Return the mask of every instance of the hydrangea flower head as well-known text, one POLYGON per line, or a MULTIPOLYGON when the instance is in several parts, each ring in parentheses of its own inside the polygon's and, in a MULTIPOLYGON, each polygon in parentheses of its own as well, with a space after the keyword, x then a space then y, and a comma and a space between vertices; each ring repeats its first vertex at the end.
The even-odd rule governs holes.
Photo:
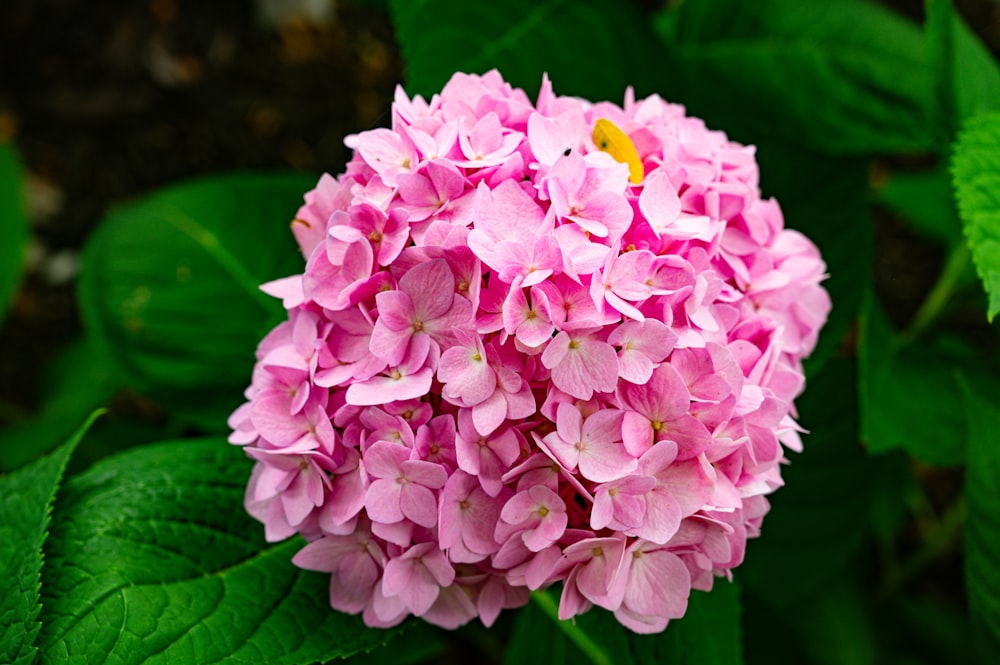
POLYGON ((778 203, 760 198, 754 148, 737 144, 656 96, 637 101, 629 90, 622 106, 557 96, 545 77, 536 104, 493 71, 481 76, 457 74, 429 101, 397 91, 391 126, 348 137, 354 155, 342 176, 322 176, 291 225, 305 258, 303 272, 261 287, 283 301, 289 317, 261 341, 247 402, 231 415, 231 443, 243 446, 255 463, 245 503, 272 542, 300 533, 310 542, 293 558, 296 566, 330 573, 330 605, 379 628, 395 625, 411 614, 448 628, 478 617, 489 626, 503 609, 525 604, 532 590, 561 584, 560 617, 568 618, 599 605, 636 633, 656 632, 684 614, 691 589, 707 590, 741 562, 747 538, 758 535, 770 492, 780 486, 784 449, 801 450, 792 401, 804 387, 801 361, 812 349, 830 308, 821 258, 812 242, 784 226, 778 203))

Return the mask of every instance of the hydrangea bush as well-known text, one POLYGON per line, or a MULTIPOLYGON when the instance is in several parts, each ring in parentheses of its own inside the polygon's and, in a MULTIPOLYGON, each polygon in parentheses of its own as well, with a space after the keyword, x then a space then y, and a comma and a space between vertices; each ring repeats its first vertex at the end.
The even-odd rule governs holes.
POLYGON ((261 287, 283 301, 289 317, 261 341, 246 402, 230 417, 231 439, 256 461, 246 492, 246 509, 264 524, 269 542, 301 534, 310 542, 293 558, 297 566, 330 573, 330 605, 375 627, 393 626, 411 614, 451 629, 478 617, 489 627, 502 609, 524 605, 531 591, 561 582, 560 617, 566 619, 599 605, 636 633, 656 632, 684 614, 691 589, 709 590, 716 576, 730 576, 769 509, 766 495, 780 486, 784 449, 801 449, 793 402, 804 386, 801 360, 810 353, 830 307, 820 255, 809 239, 785 227, 778 202, 760 197, 754 148, 735 143, 656 95, 637 101, 629 90, 622 105, 557 96, 545 77, 536 104, 494 71, 481 76, 457 74, 429 101, 397 91, 390 129, 375 129, 347 138, 355 156, 340 177, 322 176, 291 225, 306 262, 303 272, 261 287))

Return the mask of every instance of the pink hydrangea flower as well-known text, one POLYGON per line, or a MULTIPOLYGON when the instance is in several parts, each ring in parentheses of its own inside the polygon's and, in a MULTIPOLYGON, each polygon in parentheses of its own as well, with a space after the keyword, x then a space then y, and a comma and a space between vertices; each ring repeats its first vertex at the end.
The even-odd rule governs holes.
POLYGON ((391 125, 347 138, 355 153, 343 176, 323 175, 296 215, 291 228, 306 260, 301 272, 261 287, 283 302, 289 317, 261 342, 246 402, 230 416, 231 440, 255 461, 244 501, 273 542, 300 533, 310 542, 292 560, 299 567, 330 573, 330 605, 375 627, 394 626, 411 614, 450 629, 477 617, 488 627, 503 609, 524 605, 533 590, 561 584, 559 616, 565 620, 599 605, 636 633, 656 632, 684 614, 691 589, 708 590, 742 561, 746 539, 758 535, 788 449, 802 449, 793 401, 804 388, 801 360, 811 352, 830 308, 822 260, 811 241, 785 227, 777 202, 760 198, 753 149, 739 145, 656 96, 637 101, 628 90, 623 107, 557 96, 545 77, 536 105, 494 71, 481 76, 458 74, 430 101, 396 92, 391 125), (605 152, 608 122, 627 137, 605 152))

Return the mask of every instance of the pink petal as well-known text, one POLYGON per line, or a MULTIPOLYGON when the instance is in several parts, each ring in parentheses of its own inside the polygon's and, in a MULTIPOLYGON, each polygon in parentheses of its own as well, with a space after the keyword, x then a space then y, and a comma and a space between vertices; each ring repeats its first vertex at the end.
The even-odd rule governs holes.
POLYGON ((438 318, 443 315, 451 308, 455 292, 455 279, 445 260, 436 259, 410 269, 399 281, 400 290, 406 292, 413 300, 413 309, 415 318, 422 322, 438 318))
POLYGON ((658 172, 645 179, 639 198, 639 208, 649 224, 658 235, 667 232, 672 225, 677 221, 681 211, 681 203, 676 190, 665 172, 658 172))
POLYGON ((402 486, 394 479, 377 479, 369 486, 365 496, 365 507, 369 517, 374 521, 389 524, 401 521, 404 517, 400 504, 400 499, 402 486))
POLYGON ((428 528, 433 528, 437 524, 438 510, 437 499, 431 490, 414 482, 403 485, 400 495, 400 504, 402 512, 405 517, 422 526, 428 528))
POLYGON ((610 345, 588 336, 572 336, 563 330, 548 345, 542 355, 542 364, 551 370, 553 383, 561 390, 577 398, 586 400, 590 399, 595 391, 612 392, 617 384, 618 368, 617 355, 610 345))

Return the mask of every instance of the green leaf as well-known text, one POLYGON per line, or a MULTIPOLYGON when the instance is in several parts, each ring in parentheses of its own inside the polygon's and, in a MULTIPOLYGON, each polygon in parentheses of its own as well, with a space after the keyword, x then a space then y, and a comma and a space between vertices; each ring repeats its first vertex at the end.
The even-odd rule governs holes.
POLYGON ((975 389, 971 383, 962 380, 962 398, 969 421, 969 436, 966 473, 967 513, 965 533, 965 566, 966 584, 973 624, 982 653, 982 662, 1000 662, 1000 501, 1000 448, 996 435, 1000 420, 1000 408, 995 401, 995 396, 975 389))
POLYGON ((43 571, 43 628, 39 642, 46 662, 207 664, 212 663, 294 664, 322 661, 377 647, 392 637, 396 632, 366 629, 359 618, 338 613, 328 607, 328 576, 296 569, 289 560, 303 544, 298 538, 278 544, 263 543, 262 527, 244 512, 242 498, 251 465, 241 450, 217 438, 164 443, 132 450, 102 462, 67 482, 57 501, 46 556, 50 564, 43 571))
POLYGON ((28 225, 23 198, 21 171, 16 154, 11 147, 0 143, 0 324, 2 324, 8 307, 18 285, 23 267, 28 236, 28 225))
POLYGON ((511 0, 501 3, 454 0, 392 0, 390 8, 406 66, 407 92, 428 96, 439 91, 454 72, 481 73, 497 67, 507 82, 533 93, 539 87, 543 72, 548 72, 557 93, 583 96, 595 100, 620 99, 627 84, 646 94, 651 92, 659 45, 648 25, 632 4, 601 0, 583 3, 569 0, 511 0))
POLYGON ((939 90, 946 116, 946 125, 952 135, 961 122, 979 113, 1000 108, 1000 68, 994 58, 954 10, 950 0, 928 0, 926 29, 929 53, 933 67, 938 76, 939 90))
POLYGON ((990 322, 1000 309, 1000 111, 973 116, 965 125, 955 146, 952 167, 958 207, 964 226, 965 235, 981 280, 988 296, 987 316, 990 322))
POLYGON ((288 228, 304 192, 315 185, 315 177, 298 174, 237 174, 199 180, 174 186, 109 214, 86 245, 80 283, 80 300, 87 330, 112 351, 135 387, 209 431, 222 431, 227 413, 237 406, 249 377, 257 342, 283 315, 281 303, 258 290, 260 283, 302 271, 303 259, 288 228))
POLYGON ((951 247, 963 241, 960 221, 952 190, 951 175, 946 167, 942 165, 929 170, 914 172, 895 171, 890 174, 887 181, 876 191, 876 200, 905 221, 916 231, 931 239, 941 241, 951 247))
POLYGON ((890 450, 901 449, 927 463, 937 465, 958 465, 964 460, 967 428, 955 376, 955 368, 968 365, 971 372, 976 372, 976 364, 982 364, 974 352, 965 358, 953 349, 923 342, 914 342, 902 345, 876 298, 870 294, 865 299, 859 346, 860 379, 858 389, 861 418, 861 437, 871 453, 883 453, 890 450))
POLYGON ((42 547, 47 535, 51 506, 67 463, 75 447, 101 411, 92 414, 70 439, 54 453, 8 475, 0 475, 0 501, 3 517, 0 521, 0 662, 27 665, 33 662, 38 650, 34 644, 41 626, 37 619, 41 607, 39 603, 40 574, 43 563, 42 547))
POLYGON ((932 149, 938 112, 923 36, 916 25, 875 4, 856 0, 831 0, 826 2, 719 0, 677 3, 659 15, 657 27, 670 48, 663 64, 663 84, 671 100, 685 104, 692 113, 746 142, 777 134, 801 146, 835 154, 866 155, 878 152, 914 151, 932 149))

